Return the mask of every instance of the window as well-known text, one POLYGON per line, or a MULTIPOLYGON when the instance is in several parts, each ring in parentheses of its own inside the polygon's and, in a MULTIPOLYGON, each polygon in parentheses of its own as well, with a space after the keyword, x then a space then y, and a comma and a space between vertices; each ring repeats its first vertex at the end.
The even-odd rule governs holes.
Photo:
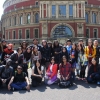
POLYGON ((26 30, 26 39, 29 39, 30 37, 30 31, 28 30, 26 30))
POLYGON ((66 17, 66 5, 60 5, 59 8, 59 16, 64 17, 66 17))
POLYGON ((21 14, 20 19, 20 23, 22 26, 22 21, 23 17, 21 14))
POLYGON ((92 22, 95 23, 96 23, 96 13, 93 13, 92 16, 92 22))
POLYGON ((88 23, 88 17, 89 19, 88 14, 86 11, 85 15, 86 23, 88 23))
POLYGON ((69 5, 69 17, 73 17, 73 5, 69 5))
POLYGON ((16 17, 14 17, 14 25, 16 25, 16 17))
POLYGON ((86 29, 86 38, 87 38, 91 37, 88 35, 90 34, 89 29, 86 29))
POLYGON ((52 5, 52 17, 56 17, 56 6, 54 5, 52 5))
POLYGON ((28 14, 27 17, 27 22, 29 25, 30 21, 30 14, 28 14))
POLYGON ((16 33, 17 32, 13 31, 13 39, 16 39, 16 33))
POLYGON ((54 31, 53 32, 53 38, 62 37, 68 37, 66 38, 71 37, 73 36, 73 34, 70 28, 64 25, 59 25, 61 26, 56 27, 54 31))
POLYGON ((37 12, 35 15, 35 23, 39 23, 39 14, 37 12))
POLYGON ((19 30, 19 33, 18 38, 21 39, 22 39, 22 30, 19 30))
POLYGON ((36 1, 35 5, 38 6, 38 1, 36 1))
POLYGON ((98 33, 97 29, 94 29, 94 38, 97 38, 98 37, 98 33))
POLYGON ((34 34, 34 38, 39 38, 39 34, 38 29, 35 29, 34 34))

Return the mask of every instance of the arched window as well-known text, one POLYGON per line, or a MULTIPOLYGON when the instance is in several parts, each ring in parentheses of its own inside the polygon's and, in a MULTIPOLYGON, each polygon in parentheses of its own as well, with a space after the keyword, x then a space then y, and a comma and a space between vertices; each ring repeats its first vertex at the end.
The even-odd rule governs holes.
POLYGON ((23 16, 21 14, 20 19, 20 24, 22 25, 23 16))
POLYGON ((27 24, 31 23, 30 22, 30 14, 28 14, 27 17, 27 24))
POLYGON ((92 22, 95 23, 96 23, 96 13, 93 13, 92 16, 92 22))
POLYGON ((35 15, 35 23, 39 23, 39 14, 37 12, 35 15))
POLYGON ((89 16, 87 12, 85 14, 86 23, 90 22, 89 21, 88 17, 89 19, 89 16))
POLYGON ((65 25, 61 25, 57 27, 56 27, 54 31, 53 32, 53 38, 55 38, 60 37, 58 38, 63 37, 72 37, 73 35, 73 34, 70 28, 65 25))

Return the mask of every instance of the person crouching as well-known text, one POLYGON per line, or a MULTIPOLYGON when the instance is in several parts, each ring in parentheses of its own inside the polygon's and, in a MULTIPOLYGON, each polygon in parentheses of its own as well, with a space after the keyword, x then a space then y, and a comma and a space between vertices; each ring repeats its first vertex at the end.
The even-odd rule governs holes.
POLYGON ((13 74, 11 79, 8 85, 8 90, 12 90, 10 89, 15 90, 21 90, 25 89, 29 91, 30 89, 29 81, 27 76, 25 72, 24 73, 21 65, 18 65, 17 68, 17 72, 16 70, 14 74, 13 74))

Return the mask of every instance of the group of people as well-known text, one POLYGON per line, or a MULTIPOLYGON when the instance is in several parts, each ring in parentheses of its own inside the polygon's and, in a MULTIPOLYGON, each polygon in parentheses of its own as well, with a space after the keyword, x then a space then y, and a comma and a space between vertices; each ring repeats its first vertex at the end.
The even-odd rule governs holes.
POLYGON ((98 40, 91 41, 93 40, 89 39, 88 40, 88 45, 86 46, 85 47, 84 42, 81 38, 77 43, 72 42, 69 38, 64 45, 60 45, 58 41, 56 40, 52 43, 51 41, 47 42, 46 40, 42 40, 42 42, 40 45, 37 39, 33 39, 33 43, 30 45, 28 45, 28 43, 24 41, 19 45, 21 46, 16 49, 18 50, 14 50, 13 44, 9 43, 7 43, 4 39, 0 44, 0 86, 2 89, 3 85, 7 85, 9 91, 10 90, 21 90, 23 89, 30 90, 30 84, 28 72, 28 68, 31 68, 32 72, 31 77, 31 85, 34 87, 41 85, 43 79, 44 79, 44 83, 50 85, 56 83, 61 87, 67 87, 72 86, 74 81, 77 75, 78 80, 81 80, 86 81, 89 83, 93 83, 100 84, 100 48, 98 45, 98 40), (86 68, 88 69, 87 73, 86 72, 86 68), (76 71, 76 75, 75 73, 76 71))

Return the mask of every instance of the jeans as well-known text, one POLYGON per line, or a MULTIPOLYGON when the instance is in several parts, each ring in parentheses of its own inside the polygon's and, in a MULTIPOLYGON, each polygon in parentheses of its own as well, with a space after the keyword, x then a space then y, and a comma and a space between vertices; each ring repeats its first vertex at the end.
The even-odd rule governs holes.
POLYGON ((13 88, 19 90, 26 89, 24 88, 28 85, 27 84, 26 82, 16 82, 18 83, 13 83, 11 84, 11 88, 13 88))

